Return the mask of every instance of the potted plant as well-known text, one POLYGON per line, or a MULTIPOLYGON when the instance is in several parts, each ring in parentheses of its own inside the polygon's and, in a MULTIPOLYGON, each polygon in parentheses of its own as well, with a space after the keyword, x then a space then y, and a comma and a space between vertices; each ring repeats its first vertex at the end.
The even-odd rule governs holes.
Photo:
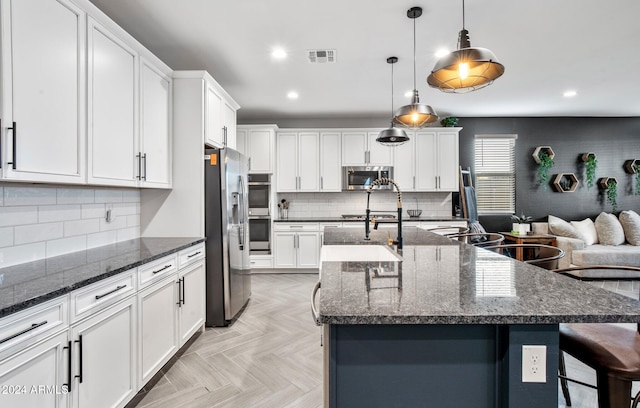
POLYGON ((595 153, 585 153, 582 157, 582 159, 585 163, 585 168, 586 184, 589 190, 594 186, 596 167, 597 169, 597 157, 595 153))
POLYGON ((527 216, 523 213, 519 216, 515 215, 511 215, 511 219, 515 222, 512 225, 512 233, 520 235, 526 235, 530 230, 530 223, 533 217, 527 216))
POLYGON ((440 122, 443 127, 455 127, 457 124, 459 119, 456 117, 444 117, 440 122))
POLYGON ((538 164, 537 174, 539 182, 542 186, 545 191, 548 187, 547 186, 549 178, 549 171, 555 164, 552 158, 546 150, 541 150, 538 154, 539 163, 538 164))
POLYGON ((640 195, 640 161, 639 163, 633 164, 632 168, 633 168, 635 176, 635 193, 636 195, 640 195))
POLYGON ((613 213, 617 211, 617 181, 614 179, 609 179, 607 183, 607 187, 606 192, 607 202, 612 205, 613 209, 613 213))

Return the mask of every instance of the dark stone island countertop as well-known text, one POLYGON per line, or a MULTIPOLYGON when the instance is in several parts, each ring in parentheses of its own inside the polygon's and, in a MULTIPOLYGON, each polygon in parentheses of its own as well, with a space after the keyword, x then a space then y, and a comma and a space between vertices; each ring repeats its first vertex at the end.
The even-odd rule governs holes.
MULTIPOLYGON (((277 218, 272 221, 276 222, 287 222, 291 223, 302 222, 347 222, 352 223, 358 222, 363 223, 365 215, 362 212, 362 219, 352 219, 339 216, 311 217, 291 217, 284 219, 277 218)), ((440 222, 467 221, 467 219, 453 216, 431 216, 409 217, 403 215, 403 222, 414 222, 427 221, 440 222)), ((392 214, 391 210, 389 213, 392 214)))
POLYGON ((0 318, 57 297, 74 290, 184 249, 204 241, 204 238, 140 238, 108 245, 26 263, 0 269, 0 318))
MULTIPOLYGON (((401 262, 323 262, 321 266, 321 289, 319 297, 319 318, 322 323, 333 324, 547 324, 581 322, 640 322, 640 305, 638 301, 544 269, 520 262, 494 252, 478 248, 417 228, 403 228, 404 244, 401 262)), ((324 232, 324 245, 381 244, 387 241, 388 231, 371 231, 371 241, 364 241, 364 228, 335 228, 324 232)))

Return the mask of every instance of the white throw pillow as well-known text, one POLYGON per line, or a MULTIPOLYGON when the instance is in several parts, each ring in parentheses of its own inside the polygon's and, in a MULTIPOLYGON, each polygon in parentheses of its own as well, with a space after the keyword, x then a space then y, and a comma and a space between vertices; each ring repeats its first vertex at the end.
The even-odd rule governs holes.
POLYGON ((596 228, 594 222, 589 218, 581 221, 571 221, 570 224, 581 234, 586 245, 591 245, 596 244, 599 242, 596 228))
POLYGON ((554 235, 585 240, 583 236, 579 233, 577 229, 566 221, 553 215, 549 215, 548 218, 549 229, 550 233, 554 235))
POLYGON ((624 230, 620 222, 616 216, 612 214, 601 212, 595 220, 595 224, 600 244, 605 245, 619 245, 624 244, 625 240, 624 230))
POLYGON ((619 216, 619 220, 623 228, 626 240, 632 245, 636 246, 640 246, 640 216, 636 212, 632 210, 622 211, 619 216))

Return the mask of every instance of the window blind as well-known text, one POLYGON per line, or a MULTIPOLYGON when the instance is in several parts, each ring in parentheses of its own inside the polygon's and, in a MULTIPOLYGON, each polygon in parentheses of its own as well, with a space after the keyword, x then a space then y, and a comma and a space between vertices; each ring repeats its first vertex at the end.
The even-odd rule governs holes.
POLYGON ((515 142, 518 135, 475 135, 475 188, 478 214, 502 214, 515 212, 515 142))

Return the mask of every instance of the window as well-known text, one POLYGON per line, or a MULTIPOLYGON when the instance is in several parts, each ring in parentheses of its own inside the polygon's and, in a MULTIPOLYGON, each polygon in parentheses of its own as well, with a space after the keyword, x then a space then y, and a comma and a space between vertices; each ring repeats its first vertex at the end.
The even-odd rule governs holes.
POLYGON ((479 215, 515 213, 515 141, 518 135, 476 135, 475 140, 475 188, 478 211, 479 215))

